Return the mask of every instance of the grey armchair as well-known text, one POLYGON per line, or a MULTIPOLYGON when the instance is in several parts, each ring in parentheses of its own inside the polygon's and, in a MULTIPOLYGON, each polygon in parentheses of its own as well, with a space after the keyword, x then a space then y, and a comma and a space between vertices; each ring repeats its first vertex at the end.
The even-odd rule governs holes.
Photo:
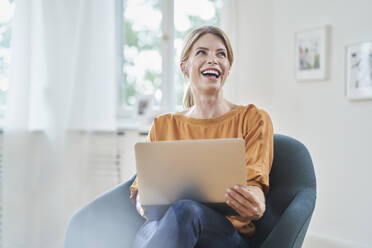
MULTIPOLYGON (((276 134, 274 138, 274 160, 272 170, 270 174, 270 190, 266 197, 266 211, 263 217, 255 223, 257 229, 253 241, 254 247, 271 248, 284 248, 301 247, 315 206, 316 196, 316 182, 313 166, 310 155, 305 146, 296 140, 287 136, 276 134)), ((79 210, 71 218, 67 231, 65 241, 65 248, 121 248, 130 247, 136 231, 144 221, 137 213, 135 207, 129 200, 129 188, 134 178, 119 185, 79 210)))

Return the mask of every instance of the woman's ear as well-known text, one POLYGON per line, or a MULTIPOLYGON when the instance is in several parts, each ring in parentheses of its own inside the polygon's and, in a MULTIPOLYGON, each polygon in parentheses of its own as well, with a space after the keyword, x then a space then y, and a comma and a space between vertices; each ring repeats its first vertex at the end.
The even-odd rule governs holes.
POLYGON ((227 76, 229 76, 231 69, 231 64, 228 69, 227 76))
POLYGON ((180 68, 182 72, 185 76, 188 76, 188 72, 186 64, 188 62, 184 61, 186 62, 181 62, 180 64, 180 68))

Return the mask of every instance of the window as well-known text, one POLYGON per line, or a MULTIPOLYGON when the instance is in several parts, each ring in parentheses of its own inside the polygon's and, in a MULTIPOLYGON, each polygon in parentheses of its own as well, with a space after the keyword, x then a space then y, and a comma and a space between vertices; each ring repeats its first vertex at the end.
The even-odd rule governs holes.
POLYGON ((153 100, 154 107, 159 111, 171 111, 181 107, 182 103, 185 86, 184 78, 178 67, 178 62, 182 47, 184 37, 189 31, 201 25, 213 25, 220 26, 220 15, 222 8, 222 0, 123 0, 123 81, 120 83, 119 100, 120 109, 133 110, 138 97, 142 95, 151 95, 153 100))
POLYGON ((10 45, 11 31, 11 27, 10 25, 13 14, 14 8, 14 0, 0 0, 0 119, 4 119, 4 113, 6 101, 7 92, 9 85, 9 67, 11 55, 10 45))

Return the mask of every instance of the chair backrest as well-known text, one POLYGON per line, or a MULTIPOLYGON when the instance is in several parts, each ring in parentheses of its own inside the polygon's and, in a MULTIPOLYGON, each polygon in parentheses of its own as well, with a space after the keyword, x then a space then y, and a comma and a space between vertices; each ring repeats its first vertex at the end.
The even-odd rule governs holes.
POLYGON ((310 190, 315 205, 316 191, 316 182, 313 164, 309 152, 303 144, 293 138, 283 135, 275 134, 274 141, 274 159, 270 175, 270 188, 268 193, 266 196, 266 210, 264 216, 259 220, 255 222, 256 230, 256 234, 254 237, 255 243, 259 245, 265 240, 288 206, 296 195, 300 192, 306 190, 310 190))

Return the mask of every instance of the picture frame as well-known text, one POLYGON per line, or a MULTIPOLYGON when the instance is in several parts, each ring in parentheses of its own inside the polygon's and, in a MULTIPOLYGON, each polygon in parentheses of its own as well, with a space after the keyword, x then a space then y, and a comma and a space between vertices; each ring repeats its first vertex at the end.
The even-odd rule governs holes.
POLYGON ((348 99, 353 100, 372 99, 372 41, 368 41, 349 45, 346 46, 346 95, 348 99))
POLYGON ((329 40, 330 26, 329 25, 318 28, 309 29, 296 32, 295 37, 295 54, 296 78, 298 81, 315 80, 323 80, 327 79, 328 65, 328 58, 329 40))

